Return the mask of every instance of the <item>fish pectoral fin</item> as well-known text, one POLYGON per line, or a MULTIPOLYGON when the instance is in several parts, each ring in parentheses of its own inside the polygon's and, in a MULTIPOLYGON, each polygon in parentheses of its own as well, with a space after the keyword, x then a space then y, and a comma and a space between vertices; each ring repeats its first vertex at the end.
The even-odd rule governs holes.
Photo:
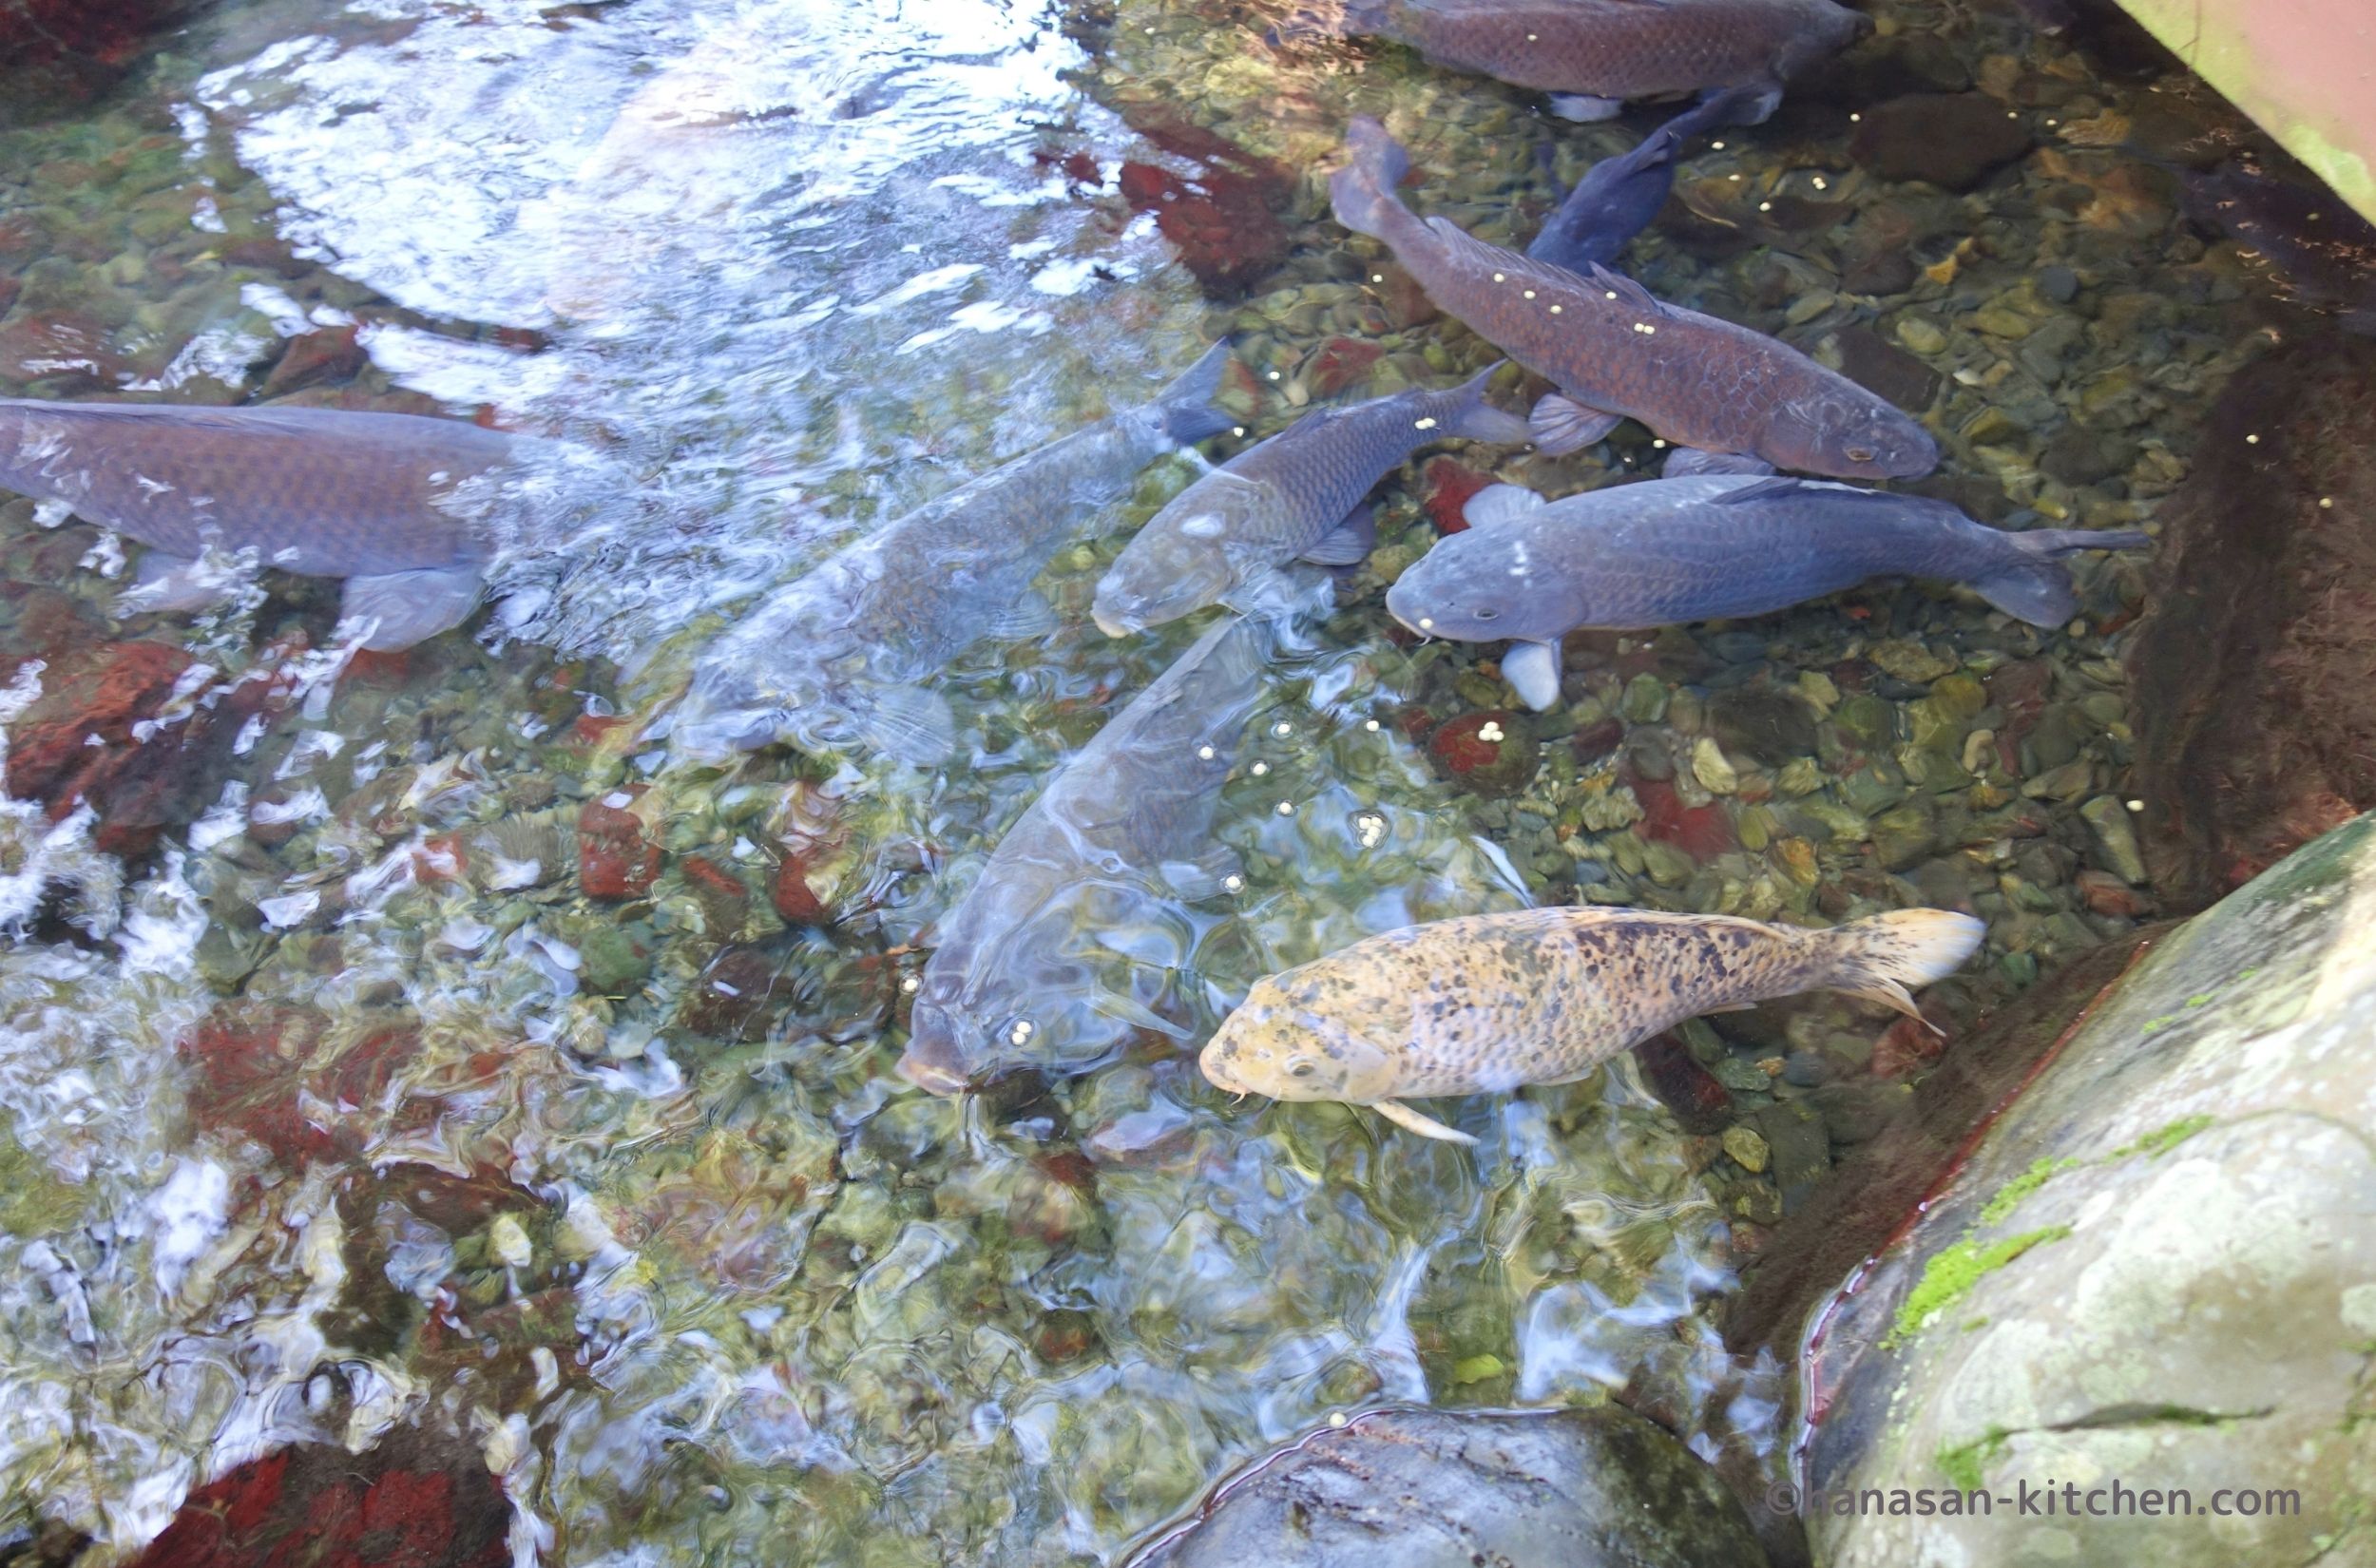
POLYGON ((1708 1016, 1749 1012, 1756 1010, 1760 1004, 1750 1002, 1746 1002, 1704 1009, 1702 1016, 1708 1016))
POLYGON ((853 703, 853 729, 861 741, 897 760, 924 767, 944 761, 955 747, 957 729, 954 714, 945 697, 918 685, 886 687, 869 691, 853 703))
POLYGON ((1677 449, 1671 452, 1663 467, 1661 477, 1671 479, 1702 475, 1772 475, 1774 471, 1772 465, 1761 459, 1743 453, 1708 451, 1696 449, 1677 449))
POLYGON ((1049 636, 1057 630, 1060 622, 1054 608, 1041 593, 1026 589, 1013 602, 991 617, 986 630, 990 639, 1005 641, 1035 641, 1049 636))
POLYGON ((1524 517, 1549 504, 1546 498, 1535 491, 1516 485, 1495 484, 1485 488, 1468 498, 1462 507, 1462 519, 1472 528, 1485 528, 1524 517))
POLYGON ((1502 676, 1532 711, 1544 712, 1557 704, 1561 695, 1562 657, 1557 644, 1535 641, 1513 642, 1501 660, 1502 676))
POLYGON ((118 597, 117 608, 120 615, 159 611, 186 611, 203 608, 225 598, 227 589, 219 582, 201 579, 199 562, 152 549, 144 553, 137 568, 134 583, 118 597))
POLYGON ((1554 113, 1563 119, 1577 123, 1594 123, 1615 118, 1623 112, 1624 101, 1590 95, 1556 93, 1549 95, 1549 104, 1554 113))
POLYGON ((364 630, 360 646, 372 652, 392 652, 407 648, 464 622, 477 607, 485 582, 478 566, 465 565, 349 577, 342 599, 342 622, 354 622, 364 630))
POLYGON ((1389 1120, 1419 1136, 1437 1140, 1472 1145, 1479 1141, 1475 1137, 1456 1130, 1423 1115, 1397 1100, 1385 1100, 1371 1102, 1370 1107, 1389 1120))
POLYGON ((1367 504, 1358 507, 1334 528, 1301 553, 1301 560, 1325 566, 1346 566, 1355 564, 1366 559, 1375 545, 1376 533, 1373 511, 1367 504))
POLYGON ((1553 457, 1569 454, 1603 438, 1621 422, 1622 415, 1597 411, 1566 395, 1555 392, 1547 394, 1535 405, 1528 418, 1529 431, 1539 450, 1553 457))

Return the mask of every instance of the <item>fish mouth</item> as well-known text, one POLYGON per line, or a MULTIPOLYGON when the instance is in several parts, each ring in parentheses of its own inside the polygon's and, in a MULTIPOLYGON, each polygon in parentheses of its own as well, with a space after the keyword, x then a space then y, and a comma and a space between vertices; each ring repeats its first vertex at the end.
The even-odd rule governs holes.
POLYGON ((1102 608, 1092 608, 1092 620, 1099 629, 1110 638, 1119 639, 1132 635, 1143 628, 1135 622, 1102 608))
POLYGON ((1230 1070, 1228 1054, 1217 1045, 1209 1045, 1199 1056, 1199 1067, 1204 1077, 1217 1088, 1232 1095, 1244 1096, 1255 1093, 1230 1070))
POLYGON ((952 1067, 918 1055, 912 1048, 900 1056, 894 1071, 912 1084, 932 1094, 947 1098, 962 1095, 970 1087, 969 1080, 952 1067))

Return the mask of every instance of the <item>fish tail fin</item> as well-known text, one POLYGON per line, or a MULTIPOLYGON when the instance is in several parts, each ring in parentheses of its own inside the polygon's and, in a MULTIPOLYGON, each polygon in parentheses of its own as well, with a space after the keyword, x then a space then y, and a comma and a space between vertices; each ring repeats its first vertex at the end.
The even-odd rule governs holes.
POLYGON ((1408 154, 1375 119, 1365 116, 1354 119, 1347 134, 1348 163, 1331 176, 1332 209, 1339 222, 1355 232, 1375 237, 1382 235, 1401 204, 1394 192, 1410 166, 1408 154))
POLYGON ((1158 400, 1167 436, 1182 447, 1234 429, 1238 421, 1215 404, 1230 360, 1231 341, 1225 338, 1214 344, 1194 365, 1166 387, 1158 400))
POLYGON ((1497 408, 1485 401, 1487 385, 1508 361, 1497 361, 1454 391, 1455 404, 1443 425, 1449 434, 1480 441, 1509 445, 1524 445, 1532 439, 1526 419, 1497 408))
POLYGON ((1945 977, 1963 965, 1979 947, 1986 931, 1983 922, 1959 912, 1928 908, 1915 908, 1889 912, 1835 927, 1816 938, 1830 949, 1831 966, 1821 986, 1880 1003, 1911 1017, 1922 1017, 1909 991, 1945 977))
POLYGON ((2093 549, 2120 550, 2149 547, 2151 536, 2134 530, 2037 530, 2005 536, 2022 554, 2012 565, 1971 582, 1969 585, 1996 608, 2032 624, 2048 627, 2061 624, 2073 617, 2078 607, 2067 571, 2059 558, 2093 549))
POLYGON ((918 686, 894 686, 869 693, 863 704, 854 704, 853 727, 862 742, 898 760, 925 767, 944 761, 956 745, 956 717, 944 696, 918 686))

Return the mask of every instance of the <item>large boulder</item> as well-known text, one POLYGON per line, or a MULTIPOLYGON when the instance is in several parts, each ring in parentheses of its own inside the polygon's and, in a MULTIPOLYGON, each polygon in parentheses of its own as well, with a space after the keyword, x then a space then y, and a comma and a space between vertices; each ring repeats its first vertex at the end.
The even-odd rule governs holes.
POLYGON ((1816 1320, 1806 1370, 1812 1425, 1801 1475, 1817 1561, 1838 1568, 1907 1564, 2270 1565, 2366 1559, 2366 1548, 2329 1557, 2376 1507, 2376 1388, 2368 1375, 2376 1335, 2376 815, 2325 835, 2199 917, 2164 934, 2094 1004, 1903 1236, 1816 1320), (1987 1511, 1916 1513, 1922 1487, 1990 1494, 1987 1511), (1836 1512, 1828 1500, 1869 1489, 1906 1496, 1906 1512, 1836 1512))
POLYGON ((2163 526, 2147 610, 2129 646, 2138 792, 2146 804, 2140 842, 2156 888, 2175 908, 2198 908, 2256 875, 2296 848, 2376 803, 2376 708, 2366 698, 2376 660, 2376 342, 2336 335, 2278 349, 2239 373, 2220 398, 2197 442, 2189 477, 2156 512, 2163 526))
POLYGON ((1159 1540, 1131 1568, 1761 1568, 1768 1561, 1742 1510, 1714 1473, 1662 1427, 1614 1406, 1531 1413, 1384 1410, 1318 1432, 1223 1485, 1196 1524, 1159 1540))

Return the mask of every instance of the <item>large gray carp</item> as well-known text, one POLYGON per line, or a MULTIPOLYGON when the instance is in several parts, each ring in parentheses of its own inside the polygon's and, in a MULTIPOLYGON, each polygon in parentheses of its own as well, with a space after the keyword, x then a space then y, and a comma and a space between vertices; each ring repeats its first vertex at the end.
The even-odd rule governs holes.
POLYGON ((1657 300, 1638 283, 1597 266, 1584 276, 1474 239, 1442 218, 1422 220, 1394 196, 1408 158, 1375 121, 1360 118, 1349 131, 1350 162, 1331 178, 1333 211, 1347 228, 1382 239, 1436 305, 1560 388, 1538 403, 1531 417, 1536 443, 1546 454, 1561 455, 1600 439, 1624 417, 1635 417, 1671 443, 1715 453, 1747 454, 1777 467, 1846 478, 1911 477, 1937 466, 1937 444, 1916 420, 1852 381, 1765 334, 1657 300))
POLYGON ((1119 939, 1122 932, 1157 930, 1177 920, 1181 902, 1212 894, 1227 884, 1228 857, 1212 838, 1216 809, 1244 731, 1263 693, 1269 632, 1261 621, 1234 617, 1217 622, 1069 759, 998 845, 974 885, 929 934, 933 947, 913 1004, 910 1042, 898 1064, 902 1075, 935 1093, 951 1094, 1006 1068, 1030 1065, 1068 1072, 1084 1071, 1124 1045, 1138 1027, 1167 1027, 1146 1006, 1172 983, 1169 969, 1119 939), (1124 967, 1132 973, 1129 990, 1109 983, 1124 967))
POLYGON ((1229 356, 1226 343, 1217 345, 1152 402, 1129 408, 959 488, 850 545, 772 595, 699 655, 690 688, 671 722, 672 743, 684 755, 708 760, 785 738, 808 746, 845 747, 856 742, 920 765, 942 760, 955 743, 955 722, 945 698, 925 684, 961 652, 985 638, 1042 636, 1054 625, 1052 612, 1029 586, 1056 550, 1125 492, 1155 458, 1233 427, 1232 417, 1213 405, 1229 356))
POLYGON ((1498 364, 1457 388, 1441 391, 1417 389, 1309 414, 1195 482, 1145 524, 1105 574, 1096 591, 1093 617, 1108 635, 1121 636, 1194 613, 1298 558, 1323 564, 1351 564, 1366 557, 1375 537, 1364 498, 1379 480, 1421 447, 1452 436, 1516 444, 1528 439, 1524 421, 1484 403, 1484 392, 1498 364))
POLYGON ((366 628, 360 645, 379 651, 403 648, 464 621, 479 602, 486 567, 507 540, 511 483, 531 452, 556 450, 552 444, 455 421, 399 414, 290 408, 216 409, 156 405, 52 403, 0 399, 0 487, 70 508, 75 515, 147 545, 134 602, 144 608, 188 608, 217 595, 197 563, 211 548, 233 556, 253 549, 257 564, 298 574, 345 578, 344 613, 366 628))
POLYGON ((1282 30, 1381 35, 1418 48, 1429 62, 1549 93, 1559 113, 1575 120, 1597 120, 1616 115, 1625 101, 1746 86, 1762 88, 1763 99, 1750 117, 1762 120, 1778 98, 1785 78, 1849 45, 1870 27, 1860 14, 1830 0, 1313 0, 1301 24, 1282 30))
POLYGON ((2001 610, 2034 624, 2056 627, 2077 610, 2062 557, 2081 551, 2142 548, 2151 543, 2141 531, 2002 530, 1983 526, 1944 502, 1823 482, 1734 474, 1704 474, 1613 486, 1552 502, 1517 487, 1493 486, 1468 500, 1466 530, 1442 539, 1389 589, 1388 610, 1413 632, 1463 641, 1512 641, 1502 670, 1530 707, 1548 709, 1560 695, 1561 639, 1578 628, 1628 630, 1766 614, 1885 575, 1945 579, 1967 585, 2001 610))

